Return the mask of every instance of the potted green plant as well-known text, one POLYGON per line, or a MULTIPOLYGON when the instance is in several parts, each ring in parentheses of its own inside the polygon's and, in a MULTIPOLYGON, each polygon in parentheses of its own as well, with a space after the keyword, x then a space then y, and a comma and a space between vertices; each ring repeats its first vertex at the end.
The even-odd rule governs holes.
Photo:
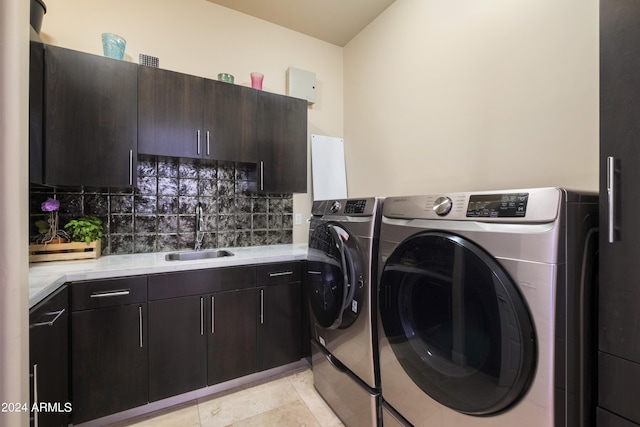
POLYGON ((97 240, 103 237, 102 226, 102 221, 101 219, 91 215, 85 215, 75 219, 70 220, 64 227, 71 238, 72 241, 89 243, 97 240))

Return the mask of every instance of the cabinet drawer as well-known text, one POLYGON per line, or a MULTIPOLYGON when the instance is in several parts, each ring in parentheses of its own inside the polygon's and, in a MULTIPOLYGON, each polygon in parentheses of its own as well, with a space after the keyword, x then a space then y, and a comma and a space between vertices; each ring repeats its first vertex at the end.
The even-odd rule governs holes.
POLYGON ((171 273, 149 276, 149 301, 164 299, 205 294, 233 290, 251 288, 255 287, 256 277, 255 267, 227 267, 222 268, 188 271, 171 273))
POLYGON ((597 418, 596 425, 599 427, 637 427, 640 425, 631 422, 625 419, 600 408, 597 408, 597 418))
POLYGON ((100 308, 128 304, 146 302, 147 298, 147 276, 134 277, 113 279, 95 281, 77 282, 71 283, 71 310, 76 311, 100 308))
POLYGON ((640 423, 640 408, 638 404, 637 391, 638 384, 640 384, 640 364, 602 352, 598 352, 598 406, 619 415, 636 423, 640 423))
POLYGON ((49 323, 55 323, 55 318, 63 312, 67 311, 68 305, 68 287, 64 285, 34 307, 30 309, 29 314, 30 328, 40 324, 51 326, 49 323))
POLYGON ((258 286, 270 285, 284 283, 299 282, 301 279, 301 262, 291 262, 287 263, 280 263, 257 265, 257 278, 258 286))

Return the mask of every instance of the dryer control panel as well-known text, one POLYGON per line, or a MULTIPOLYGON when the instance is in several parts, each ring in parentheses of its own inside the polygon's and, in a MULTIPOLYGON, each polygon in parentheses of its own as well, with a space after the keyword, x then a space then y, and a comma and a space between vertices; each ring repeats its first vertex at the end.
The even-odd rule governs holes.
POLYGON ((504 193, 502 194, 472 194, 469 198, 466 215, 468 217, 481 217, 502 218, 511 217, 509 218, 525 217, 529 193, 504 193))
POLYGON ((539 223, 552 221, 556 219, 559 211, 559 205, 565 196, 566 191, 559 188, 548 187, 495 191, 460 192, 431 195, 387 197, 384 202, 382 216, 388 218, 468 221, 483 222, 510 223, 539 223))

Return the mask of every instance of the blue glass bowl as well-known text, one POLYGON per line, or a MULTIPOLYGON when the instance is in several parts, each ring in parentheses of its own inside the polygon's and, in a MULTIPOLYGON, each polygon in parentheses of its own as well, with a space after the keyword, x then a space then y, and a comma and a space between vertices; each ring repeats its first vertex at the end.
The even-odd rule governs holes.
POLYGON ((126 45, 126 40, 120 36, 110 33, 103 33, 102 36, 103 52, 106 57, 122 60, 124 57, 124 53, 126 45))

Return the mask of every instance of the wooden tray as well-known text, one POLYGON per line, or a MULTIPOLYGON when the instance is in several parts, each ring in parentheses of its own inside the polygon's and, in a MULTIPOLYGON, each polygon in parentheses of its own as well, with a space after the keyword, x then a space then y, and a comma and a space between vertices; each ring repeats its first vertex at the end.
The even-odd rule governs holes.
POLYGON ((97 240, 90 243, 78 242, 63 243, 33 244, 29 245, 29 262, 39 262, 56 261, 86 259, 95 259, 99 257, 101 253, 101 240, 97 240))

